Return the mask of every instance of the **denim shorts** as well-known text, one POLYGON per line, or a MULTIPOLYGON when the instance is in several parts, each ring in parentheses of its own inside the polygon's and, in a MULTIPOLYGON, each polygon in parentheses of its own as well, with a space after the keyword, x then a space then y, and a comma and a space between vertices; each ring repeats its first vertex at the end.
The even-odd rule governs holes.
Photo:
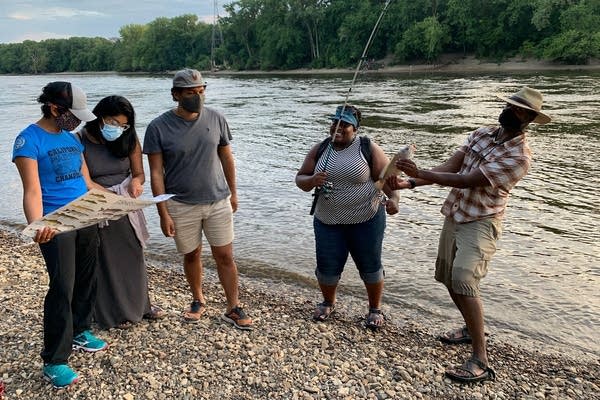
POLYGON ((332 225, 324 224, 315 217, 313 222, 315 235, 317 265, 315 274, 319 283, 330 286, 337 285, 340 279, 349 254, 351 255, 356 265, 362 280, 367 284, 377 283, 383 280, 384 274, 383 267, 381 262, 382 244, 386 222, 385 208, 381 206, 373 218, 365 222, 354 224, 344 224, 332 225))

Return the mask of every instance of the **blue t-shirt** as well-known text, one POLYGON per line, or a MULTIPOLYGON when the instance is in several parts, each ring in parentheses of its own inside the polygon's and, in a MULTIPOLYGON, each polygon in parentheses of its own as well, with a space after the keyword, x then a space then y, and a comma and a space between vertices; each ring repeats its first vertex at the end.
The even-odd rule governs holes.
POLYGON ((83 145, 70 132, 63 130, 59 133, 50 133, 35 124, 31 124, 18 135, 14 142, 12 162, 18 157, 25 157, 38 161, 38 173, 42 192, 43 214, 45 215, 59 208, 86 193, 87 189, 85 181, 81 172, 82 162, 83 145))

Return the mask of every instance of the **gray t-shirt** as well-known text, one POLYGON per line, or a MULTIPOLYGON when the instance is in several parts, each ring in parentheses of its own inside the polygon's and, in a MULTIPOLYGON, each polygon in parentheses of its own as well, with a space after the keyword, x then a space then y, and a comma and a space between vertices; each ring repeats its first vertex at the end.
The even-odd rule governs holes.
POLYGON ((189 204, 208 204, 225 199, 230 193, 218 155, 217 150, 218 146, 228 146, 232 138, 226 119, 221 113, 213 109, 204 107, 199 118, 193 121, 187 121, 180 117, 172 110, 166 112, 153 120, 147 127, 144 139, 143 150, 144 154, 162 153, 165 181, 165 189, 167 194, 175 194, 174 200, 189 204))

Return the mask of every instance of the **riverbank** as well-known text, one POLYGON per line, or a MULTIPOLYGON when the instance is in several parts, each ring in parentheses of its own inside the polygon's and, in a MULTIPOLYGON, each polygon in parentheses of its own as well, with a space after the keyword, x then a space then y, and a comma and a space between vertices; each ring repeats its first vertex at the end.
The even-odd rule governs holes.
MULTIPOLYGON (((517 57, 501 62, 492 62, 477 59, 473 56, 444 55, 437 62, 429 64, 421 63, 391 65, 388 60, 375 61, 372 66, 366 66, 361 69, 361 73, 379 75, 402 75, 439 73, 462 74, 515 73, 550 72, 570 72, 585 71, 589 72, 600 71, 600 60, 593 60, 587 65, 561 64, 547 61, 524 59, 517 57)), ((307 68, 287 70, 234 70, 224 69, 213 71, 201 71, 205 76, 234 75, 337 75, 354 74, 356 66, 346 68, 307 68)), ((128 76, 139 76, 158 75, 171 77, 176 71, 150 72, 146 71, 130 72, 105 71, 87 71, 81 72, 68 71, 64 72, 54 73, 49 75, 112 75, 116 74, 128 76)))
POLYGON ((25 246, 13 235, 0 230, 0 379, 6 386, 5 399, 78 398, 126 399, 216 398, 225 399, 472 399, 483 398, 502 399, 525 398, 568 399, 597 398, 600 384, 600 364, 598 359, 581 363, 575 360, 511 345, 492 333, 489 340, 490 361, 498 376, 498 381, 466 386, 453 383, 443 377, 444 368, 460 362, 468 355, 469 346, 445 346, 438 342, 426 324, 403 316, 402 310, 385 310, 390 318, 383 332, 371 332, 362 327, 363 299, 340 296, 337 316, 327 323, 316 324, 309 319, 318 296, 314 289, 263 279, 241 277, 242 300, 256 322, 253 332, 238 331, 220 320, 224 299, 214 269, 208 265, 204 284, 209 310, 198 325, 182 324, 180 313, 190 299, 184 278, 179 270, 167 270, 157 265, 149 265, 151 298, 169 313, 166 319, 155 322, 144 321, 128 330, 99 331, 99 335, 110 343, 109 350, 96 354, 74 353, 69 362, 81 376, 81 381, 68 390, 56 391, 42 379, 40 353, 42 341, 42 308, 47 282, 43 261, 36 245, 25 246))
MULTIPOLYGON (((574 65, 560 64, 547 61, 514 58, 501 62, 491 62, 477 59, 473 56, 458 56, 449 54, 442 57, 437 62, 430 64, 417 63, 413 64, 392 65, 386 60, 375 62, 371 66, 365 65, 360 73, 385 75, 402 74, 441 73, 466 73, 470 74, 489 73, 507 73, 555 71, 600 71, 600 61, 595 60, 585 65, 574 65)), ((355 72, 355 68, 319 69, 307 69, 260 71, 239 71, 223 70, 202 72, 207 75, 258 75, 262 74, 285 75, 308 75, 351 74, 355 72)))

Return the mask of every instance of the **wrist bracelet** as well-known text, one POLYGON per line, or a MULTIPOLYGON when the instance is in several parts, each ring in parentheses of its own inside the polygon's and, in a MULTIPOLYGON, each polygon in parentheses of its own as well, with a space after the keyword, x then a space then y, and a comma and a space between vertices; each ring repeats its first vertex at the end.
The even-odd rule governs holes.
POLYGON ((416 187, 416 183, 415 179, 411 178, 409 178, 408 181, 410 185, 410 189, 414 189, 416 187))

